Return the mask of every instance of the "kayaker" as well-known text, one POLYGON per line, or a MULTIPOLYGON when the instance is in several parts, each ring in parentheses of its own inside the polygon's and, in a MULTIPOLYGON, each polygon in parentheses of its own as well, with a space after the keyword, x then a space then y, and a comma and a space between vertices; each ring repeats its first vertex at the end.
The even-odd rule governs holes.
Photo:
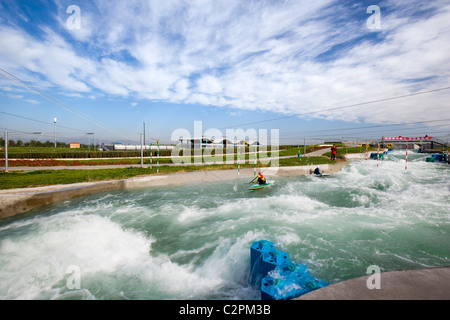
POLYGON ((319 166, 314 170, 314 174, 318 175, 322 175, 321 174, 319 166))
POLYGON ((257 177, 258 177, 257 183, 261 184, 259 185, 266 184, 266 179, 263 175, 262 172, 259 172, 257 177))

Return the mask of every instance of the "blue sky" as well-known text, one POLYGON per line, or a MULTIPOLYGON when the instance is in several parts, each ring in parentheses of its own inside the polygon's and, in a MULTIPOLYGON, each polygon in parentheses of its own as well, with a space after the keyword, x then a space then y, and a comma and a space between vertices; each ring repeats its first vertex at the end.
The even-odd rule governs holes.
POLYGON ((340 0, 294 1, 230 0, 148 1, 84 0, 20 1, 0 0, 0 131, 9 130, 11 138, 53 140, 54 127, 53 118, 57 118, 57 140, 87 142, 87 132, 94 132, 96 138, 106 143, 117 141, 137 143, 146 121, 146 140, 159 139, 164 143, 176 143, 170 138, 176 129, 185 128, 193 133, 195 121, 203 121, 203 130, 233 128, 278 129, 281 143, 303 144, 304 139, 333 140, 396 135, 433 135, 447 137, 450 132, 449 91, 450 81, 450 5, 448 1, 397 0, 393 1, 344 1, 340 0), (442 90, 396 99, 389 99, 437 89, 442 90), (373 4, 380 9, 380 15, 367 9, 373 4), (80 11, 67 11, 74 4, 80 11))

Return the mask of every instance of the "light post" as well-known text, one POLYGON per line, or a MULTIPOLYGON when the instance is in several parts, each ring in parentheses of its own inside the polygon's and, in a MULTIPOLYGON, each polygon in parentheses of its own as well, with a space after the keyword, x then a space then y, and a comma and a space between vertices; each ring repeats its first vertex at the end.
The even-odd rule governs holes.
POLYGON ((5 148, 5 172, 8 172, 8 133, 6 130, 4 134, 5 148))
POLYGON ((87 133, 85 134, 89 135, 89 148, 88 146, 89 150, 90 152, 90 136, 95 134, 93 133, 87 133))
POLYGON ((56 127, 57 119, 56 117, 53 119, 54 123, 54 145, 55 149, 57 147, 56 138, 56 127))
POLYGON ((144 149, 146 144, 146 138, 145 140, 146 136, 146 133, 145 128, 146 124, 144 120, 143 125, 143 141, 144 149))
POLYGON ((143 135, 144 134, 140 133, 140 152, 141 161, 140 163, 142 169, 143 167, 143 135))

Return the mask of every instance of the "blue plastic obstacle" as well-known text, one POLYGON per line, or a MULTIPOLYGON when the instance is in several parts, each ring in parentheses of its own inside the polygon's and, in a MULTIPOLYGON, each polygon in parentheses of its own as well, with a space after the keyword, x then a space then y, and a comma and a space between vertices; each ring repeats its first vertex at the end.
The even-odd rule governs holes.
POLYGON ((426 158, 426 162, 439 162, 448 163, 448 155, 446 154, 432 154, 432 156, 426 158))
POLYGON ((379 160, 384 160, 385 158, 385 154, 383 153, 371 153, 370 158, 370 159, 374 160, 381 159, 379 160))
POLYGON ((275 244, 267 240, 255 241, 251 246, 251 283, 260 287, 262 300, 286 300, 295 298, 312 291, 329 285, 325 281, 317 279, 309 275, 306 265, 293 263, 289 258, 289 254, 276 249, 275 244))
POLYGON ((432 157, 433 157, 435 162, 444 162, 444 154, 433 154, 432 157))

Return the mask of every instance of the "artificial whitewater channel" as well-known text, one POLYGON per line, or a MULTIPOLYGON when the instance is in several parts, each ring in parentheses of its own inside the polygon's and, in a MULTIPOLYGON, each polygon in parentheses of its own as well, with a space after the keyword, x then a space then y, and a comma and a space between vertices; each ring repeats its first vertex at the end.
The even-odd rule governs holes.
POLYGON ((103 193, 54 204, 29 213, 0 221, 0 299, 260 299, 260 291, 249 284, 250 262, 250 247, 253 241, 266 240, 274 242, 280 250, 289 253, 291 260, 308 266, 310 274, 331 284, 366 275, 368 267, 374 265, 385 271, 450 265, 450 167, 441 163, 427 163, 423 154, 409 154, 407 172, 404 152, 394 151, 384 162, 371 160, 354 162, 332 176, 319 178, 311 176, 271 177, 273 186, 259 191, 248 191, 248 179, 189 184, 181 186, 158 187, 103 193), (71 282, 74 270, 78 272, 79 281, 71 282))

